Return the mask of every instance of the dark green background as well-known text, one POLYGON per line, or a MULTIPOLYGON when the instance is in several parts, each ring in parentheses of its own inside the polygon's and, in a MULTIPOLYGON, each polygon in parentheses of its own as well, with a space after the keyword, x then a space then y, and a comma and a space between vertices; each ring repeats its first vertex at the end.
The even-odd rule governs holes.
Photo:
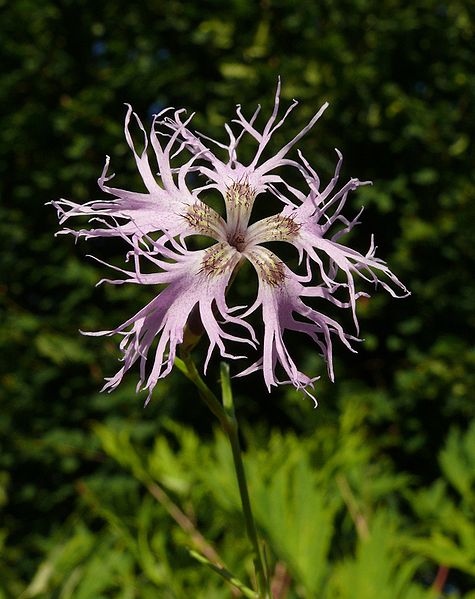
MULTIPOLYGON (((123 134, 124 102, 129 102, 146 122, 161 107, 174 106, 196 111, 195 128, 219 139, 238 102, 249 113, 259 101, 268 113, 279 73, 283 80, 283 102, 298 98, 300 104, 274 141, 276 148, 300 128, 326 99, 331 107, 300 146, 325 179, 331 175, 337 146, 346 156, 342 176, 374 181, 350 198, 347 215, 366 205, 363 222, 350 241, 363 250, 374 232, 379 253, 412 292, 410 299, 394 300, 380 290, 360 310, 361 332, 366 341, 356 356, 335 343, 337 383, 329 384, 324 372, 316 390, 321 407, 316 411, 291 389, 279 389, 268 396, 259 375, 236 383, 238 410, 245 423, 318 433, 319 426, 336 418, 341 403, 350 400, 368 408, 372 434, 385 446, 398 468, 415 475, 424 485, 438 476, 436 457, 452 424, 465 428, 473 416, 475 295, 474 268, 475 194, 473 152, 475 85, 474 3, 466 1, 329 0, 296 4, 288 0, 191 2, 55 1, 0 2, 0 227, 1 259, 0 467, 9 482, 3 516, 11 564, 24 582, 33 576, 41 544, 77 506, 76 480, 100 472, 107 477, 108 462, 96 458, 97 441, 89 428, 92 421, 135 424, 145 442, 166 415, 191 425, 207 436, 211 420, 178 373, 159 384, 150 406, 143 410, 143 398, 135 396, 136 373, 131 373, 120 390, 110 395, 98 395, 103 377, 115 372, 118 354, 113 340, 81 338, 77 330, 105 329, 122 322, 149 298, 149 289, 93 287, 107 271, 84 256, 89 253, 117 261, 124 248, 110 240, 74 243, 72 238, 52 236, 58 228, 54 209, 45 203, 63 196, 79 202, 102 197, 95 183, 108 153, 121 187, 140 186, 123 134)), ((295 345, 301 365, 312 370, 320 359, 312 349, 295 345)), ((209 373, 210 384, 217 379, 216 362, 209 373)))

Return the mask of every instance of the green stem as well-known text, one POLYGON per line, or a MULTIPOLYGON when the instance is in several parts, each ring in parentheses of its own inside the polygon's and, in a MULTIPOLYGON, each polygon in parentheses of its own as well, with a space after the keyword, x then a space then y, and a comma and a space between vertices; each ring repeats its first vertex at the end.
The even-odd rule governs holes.
POLYGON ((254 550, 254 561, 256 572, 258 577, 259 591, 264 594, 264 597, 271 597, 268 578, 262 552, 252 511, 240 444, 239 437, 237 420, 235 415, 233 399, 229 373, 229 365, 225 363, 221 363, 221 383, 223 402, 224 408, 231 426, 228 436, 231 445, 234 463, 240 494, 242 507, 246 525, 247 533, 254 550))
POLYGON ((264 561, 251 506, 239 439, 237 420, 235 414, 228 365, 224 363, 221 364, 221 383, 223 404, 219 401, 215 394, 211 391, 201 377, 189 353, 184 353, 181 359, 176 358, 176 366, 195 384, 201 397, 219 421, 230 442, 246 528, 248 537, 253 549, 259 599, 271 599, 270 583, 264 561))
POLYGON ((193 550, 189 550, 190 555, 199 562, 207 566, 226 580, 235 587, 240 590, 243 595, 249 599, 260 599, 260 596, 254 591, 250 589, 245 585, 231 573, 223 567, 216 564, 209 560, 204 556, 193 550))

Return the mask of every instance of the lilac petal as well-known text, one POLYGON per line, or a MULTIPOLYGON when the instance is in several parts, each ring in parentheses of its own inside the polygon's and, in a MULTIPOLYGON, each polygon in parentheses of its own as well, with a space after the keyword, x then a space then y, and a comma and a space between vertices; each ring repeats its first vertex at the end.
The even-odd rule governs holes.
MULTIPOLYGON (((223 219, 210 207, 200 201, 196 194, 191 194, 186 185, 186 176, 197 157, 193 157, 179 169, 176 183, 170 163, 172 149, 178 141, 179 129, 163 149, 155 132, 155 118, 150 135, 151 142, 159 168, 161 186, 153 176, 148 157, 148 137, 140 120, 128 105, 125 123, 125 134, 127 142, 134 155, 136 164, 148 193, 134 192, 107 185, 114 175, 107 175, 110 160, 108 156, 98 183, 101 190, 114 196, 114 200, 104 201, 94 201, 82 204, 63 199, 51 203, 56 207, 61 224, 73 216, 100 216, 124 220, 122 224, 122 233, 141 236, 154 232, 161 231, 172 237, 179 235, 204 234, 218 240, 225 239, 225 228, 223 219), (135 119, 144 137, 144 148, 140 154, 136 151, 129 127, 132 114, 135 119)), ((118 235, 114 228, 106 228, 97 229, 63 230, 63 232, 86 237, 104 237, 118 235)))
POLYGON ((264 338, 262 362, 258 361, 243 372, 242 376, 259 368, 263 369, 264 379, 269 390, 272 386, 282 384, 276 377, 275 366, 280 365, 286 373, 291 383, 298 389, 305 389, 312 384, 312 380, 298 369, 285 345, 283 337, 286 330, 304 333, 312 339, 320 349, 326 361, 330 378, 334 379, 332 356, 332 335, 336 335, 350 350, 354 351, 349 342, 353 337, 347 335, 336 321, 309 307, 302 301, 301 297, 311 295, 327 299, 329 290, 321 290, 317 287, 305 288, 294 273, 274 254, 264 247, 254 246, 246 251, 246 255, 255 267, 259 281, 258 297, 254 305, 240 317, 246 316, 258 307, 262 307, 262 316, 264 324, 264 338), (295 320, 294 313, 306 319, 305 321, 295 320))
POLYGON ((263 153, 269 144, 274 134, 283 124, 297 104, 295 99, 281 118, 277 121, 280 104, 280 93, 281 85, 279 77, 277 86, 273 110, 262 132, 253 125, 261 107, 258 107, 249 119, 244 116, 238 103, 236 110, 236 118, 231 121, 240 128, 240 134, 236 136, 229 125, 225 125, 230 140, 228 145, 210 139, 218 147, 227 149, 228 161, 222 161, 204 145, 202 139, 209 139, 190 130, 180 117, 180 113, 175 113, 174 119, 169 117, 163 123, 174 133, 180 132, 180 136, 191 152, 200 154, 209 165, 200 167, 199 172, 213 182, 218 190, 225 196, 228 188, 235 183, 245 183, 251 187, 256 195, 267 190, 269 184, 283 181, 271 172, 282 166, 290 166, 298 168, 305 175, 307 171, 299 163, 286 159, 287 155, 295 145, 315 124, 327 107, 328 103, 324 104, 303 129, 289 142, 271 158, 259 165, 263 153), (258 146, 254 157, 248 165, 242 164, 237 157, 237 147, 245 133, 257 141, 258 146))
MULTIPOLYGON (((327 285, 331 287, 338 284, 335 278, 337 269, 326 269, 321 258, 324 254, 329 257, 331 266, 335 266, 345 273, 355 325, 358 332, 358 324, 356 314, 356 297, 354 275, 357 275, 376 285, 380 285, 394 297, 405 297, 411 294, 403 284, 392 272, 384 262, 374 256, 375 247, 371 246, 369 251, 364 255, 333 240, 324 238, 318 224, 308 223, 302 223, 301 229, 292 243, 298 249, 305 252, 318 264, 322 278, 327 285), (376 272, 384 274, 395 287, 401 290, 400 294, 390 285, 380 278, 376 272)), ((347 229, 351 229, 350 225, 347 229)))
MULTIPOLYGON (((295 144, 310 131, 329 105, 326 101, 305 127, 289 142, 278 152, 271 158, 261 165, 257 170, 259 175, 266 173, 282 165, 282 161, 295 144)), ((277 127, 272 130, 271 136, 277 127)), ((288 113, 286 113, 285 118, 288 113)))
MULTIPOLYGON (((213 272, 206 268, 206 259, 211 249, 193 252, 179 258, 179 262, 168 265, 170 270, 148 276, 155 277, 156 283, 168 283, 167 287, 155 298, 130 319, 111 331, 102 331, 86 334, 94 336, 121 334, 124 338, 121 343, 124 364, 114 377, 108 378, 104 389, 112 390, 120 383, 125 373, 136 361, 140 363, 140 386, 149 391, 148 400, 159 379, 164 378, 172 369, 178 345, 183 341, 183 332, 191 311, 197 305, 209 341, 208 360, 215 348, 219 349, 221 356, 236 359, 243 356, 235 356, 226 350, 223 340, 228 340, 255 345, 252 339, 228 334, 218 323, 217 316, 224 318, 225 322, 232 322, 250 331, 250 325, 237 316, 230 316, 225 299, 225 292, 233 271, 241 258, 234 248, 228 246, 222 257, 222 263, 213 272), (156 337, 158 341, 156 349, 152 351, 151 347, 156 337)), ((139 276, 129 271, 123 271, 128 277, 127 282, 140 283, 139 276)))
MULTIPOLYGON (((339 271, 344 273, 355 325, 357 333, 359 329, 356 313, 356 302, 358 295, 355 287, 354 274, 373 284, 380 285, 394 297, 405 297, 410 294, 407 289, 382 260, 375 257, 375 247, 372 239, 370 248, 365 255, 338 242, 341 237, 352 230, 357 225, 361 210, 352 221, 347 220, 341 213, 346 203, 349 192, 369 183, 352 178, 339 190, 334 191, 338 181, 342 163, 342 155, 337 149, 338 161, 334 176, 326 187, 321 193, 314 191, 319 188, 320 180, 315 181, 308 195, 298 207, 286 205, 280 214, 255 223, 249 228, 247 236, 249 243, 259 244, 277 240, 290 242, 298 251, 301 260, 306 255, 318 266, 322 280, 327 287, 333 290, 343 285, 336 280, 339 271), (325 237, 335 223, 341 223, 345 226, 330 237, 325 237), (390 283, 380 278, 383 274, 390 283)), ((308 178, 316 177, 314 171, 308 170, 308 178)))

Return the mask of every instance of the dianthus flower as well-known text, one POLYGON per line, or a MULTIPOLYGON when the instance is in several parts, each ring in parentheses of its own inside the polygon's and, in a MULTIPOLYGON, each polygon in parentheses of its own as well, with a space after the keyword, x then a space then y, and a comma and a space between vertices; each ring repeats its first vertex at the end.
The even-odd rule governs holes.
POLYGON ((317 174, 299 150, 296 158, 289 158, 289 153, 322 115, 328 104, 323 105, 301 132, 270 158, 262 159, 274 132, 281 127, 297 102, 293 102, 283 116, 279 118, 280 80, 272 112, 262 132, 254 126, 260 107, 247 120, 238 104, 233 128, 225 124, 229 142, 224 144, 192 131, 189 126, 192 116, 183 120, 185 110, 167 109, 154 117, 149 135, 129 105, 125 120, 125 136, 147 191, 140 193, 109 186, 109 156, 98 182, 100 189, 114 197, 109 201, 94 201, 81 205, 65 199, 54 202, 61 224, 73 216, 90 216, 93 226, 87 229, 60 231, 88 238, 120 236, 131 246, 129 253, 134 259, 134 269, 117 269, 125 276, 107 282, 165 286, 152 301, 131 318, 113 330, 88 333, 94 335, 122 335, 123 366, 103 387, 113 390, 136 361, 140 363, 139 387, 148 390, 148 400, 157 381, 170 373, 188 321, 192 315, 198 314, 210 342, 204 371, 215 348, 227 359, 246 358, 229 352, 224 342, 235 342, 255 347, 262 345, 259 359, 237 376, 243 376, 261 369, 268 389, 277 384, 288 383, 308 393, 317 377, 311 378, 298 369, 284 342, 285 330, 303 333, 314 342, 326 361, 329 376, 333 381, 332 336, 336 336, 353 352, 350 341, 357 339, 346 333, 336 320, 306 304, 305 298, 314 298, 351 310, 357 330, 356 301, 363 294, 355 291, 355 275, 383 288, 397 298, 409 293, 381 259, 376 258, 373 239, 366 255, 344 245, 338 240, 357 224, 359 215, 349 222, 342 214, 349 192, 367 183, 354 178, 338 187, 342 158, 340 151, 334 176, 322 190, 317 174), (258 296, 250 308, 228 307, 226 293, 235 273, 245 259, 252 264, 258 276, 258 296), (295 273, 273 252, 262 244, 273 241, 287 242, 295 247, 306 270, 304 274, 295 273), (277 214, 249 224, 254 202, 269 195, 284 206, 277 214), (257 151, 247 166, 238 161, 237 148, 245 134, 257 141, 257 151), (216 189, 225 200, 226 219, 205 202, 206 192, 216 189), (186 247, 186 238, 195 235, 205 236, 215 241, 209 248, 192 251, 186 247), (143 151, 137 151, 128 126, 133 116, 145 138, 143 151), (259 340, 247 318, 260 307, 262 313, 263 339, 259 340), (282 172, 290 169, 302 177, 304 190, 298 189, 282 178, 282 172), (226 152, 226 160, 221 160, 206 144, 207 140, 226 152), (183 152, 188 152, 187 162, 173 168, 172 161, 183 152), (190 190, 189 178, 205 177, 204 185, 190 190), (154 176, 149 158, 150 144, 158 167, 158 177, 154 176), (141 265, 144 260, 156 270, 145 274, 141 265), (278 380, 276 370, 279 366, 285 374, 286 380, 278 380), (348 294, 345 302, 335 297, 340 290, 348 294), (225 329, 233 324, 233 334, 225 329))

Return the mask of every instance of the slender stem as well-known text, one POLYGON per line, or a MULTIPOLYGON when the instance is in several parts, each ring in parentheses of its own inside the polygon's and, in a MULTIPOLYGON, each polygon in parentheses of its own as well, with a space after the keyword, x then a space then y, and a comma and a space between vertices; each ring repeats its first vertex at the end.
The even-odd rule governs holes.
POLYGON ((221 363, 221 382, 223 402, 226 413, 229 420, 232 425, 228 433, 229 440, 231 445, 234 463, 240 494, 241 500, 248 536, 253 547, 255 556, 254 560, 256 571, 258 578, 258 584, 260 592, 265 594, 264 596, 270 597, 268 577, 266 573, 266 569, 252 511, 240 444, 239 437, 237 420, 235 416, 231 384, 230 385, 229 366, 225 363, 221 363))
POLYGON ((248 537, 253 548, 254 557, 259 599, 271 599, 270 583, 258 537, 257 530, 252 512, 239 439, 237 420, 235 416, 228 364, 222 363, 221 368, 221 383, 223 404, 219 400, 202 379, 193 360, 188 352, 184 352, 181 358, 176 358, 175 364, 196 386, 202 399, 219 421, 230 442, 241 501, 248 537))
POLYGON ((249 599, 260 599, 260 596, 254 591, 250 589, 245 585, 231 573, 223 567, 209 560, 204 556, 195 551, 191 550, 189 552, 192 557, 201 563, 207 566, 221 576, 231 584, 232 584, 235 590, 239 589, 243 595, 249 599))

